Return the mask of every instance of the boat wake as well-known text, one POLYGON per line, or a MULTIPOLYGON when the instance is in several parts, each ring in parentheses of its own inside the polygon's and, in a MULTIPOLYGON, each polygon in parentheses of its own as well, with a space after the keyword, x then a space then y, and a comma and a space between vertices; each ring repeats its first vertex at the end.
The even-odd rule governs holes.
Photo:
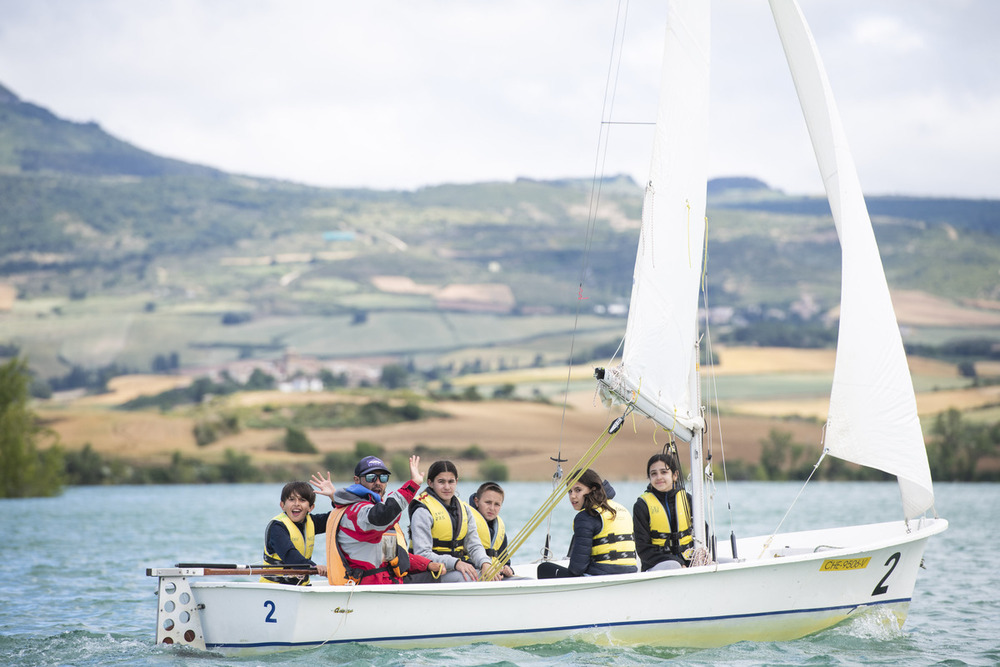
POLYGON ((833 631, 855 638, 888 641, 903 638, 907 636, 896 614, 892 611, 883 607, 869 608, 833 631))

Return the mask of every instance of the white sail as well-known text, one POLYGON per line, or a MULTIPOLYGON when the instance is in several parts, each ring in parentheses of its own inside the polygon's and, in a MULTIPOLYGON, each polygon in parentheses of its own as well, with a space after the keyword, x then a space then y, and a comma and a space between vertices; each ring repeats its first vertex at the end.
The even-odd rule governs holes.
POLYGON ((710 9, 708 2, 670 2, 669 6, 660 93, 660 100, 652 159, 642 213, 642 229, 638 246, 622 364, 608 373, 601 393, 606 398, 635 404, 636 408, 687 441, 703 422, 690 391, 690 375, 694 366, 692 357, 697 335, 697 308, 704 247, 708 154, 710 9))
POLYGON ((838 348, 825 442, 831 455, 890 473, 898 477, 906 519, 920 516, 934 505, 932 483, 910 375, 881 260, 859 181, 825 71, 808 27, 796 0, 769 0, 802 107, 842 247, 842 294, 838 348))

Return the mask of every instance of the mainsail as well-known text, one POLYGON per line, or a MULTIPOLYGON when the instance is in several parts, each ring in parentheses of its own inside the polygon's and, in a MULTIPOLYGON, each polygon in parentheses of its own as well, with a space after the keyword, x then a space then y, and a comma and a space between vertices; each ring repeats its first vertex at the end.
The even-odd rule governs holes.
POLYGON ((700 429, 703 421, 691 392, 690 380, 694 367, 699 287, 702 271, 707 188, 709 92, 710 7, 708 2, 669 3, 658 113, 650 173, 642 211, 642 228, 637 252, 622 364, 607 373, 600 391, 605 400, 628 403, 685 440, 690 440, 692 431, 700 429))
POLYGON ((842 294, 837 356, 826 434, 826 445, 833 456, 895 475, 899 481, 905 518, 917 518, 933 506, 934 500, 931 477, 912 382, 880 257, 859 181, 825 71, 808 27, 796 0, 770 0, 771 8, 802 107, 842 247, 842 294))

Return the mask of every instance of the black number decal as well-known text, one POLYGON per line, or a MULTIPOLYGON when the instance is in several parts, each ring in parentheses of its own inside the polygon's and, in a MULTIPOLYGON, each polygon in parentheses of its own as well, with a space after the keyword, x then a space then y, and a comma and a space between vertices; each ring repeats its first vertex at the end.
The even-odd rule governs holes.
POLYGON ((265 623, 277 623, 277 619, 274 616, 276 606, 274 602, 270 600, 264 602, 264 608, 271 608, 265 618, 265 623))
POLYGON ((898 551, 889 557, 885 563, 885 565, 889 566, 889 570, 879 582, 871 594, 873 596, 885 594, 888 590, 888 586, 885 583, 894 570, 900 559, 901 555, 898 551))

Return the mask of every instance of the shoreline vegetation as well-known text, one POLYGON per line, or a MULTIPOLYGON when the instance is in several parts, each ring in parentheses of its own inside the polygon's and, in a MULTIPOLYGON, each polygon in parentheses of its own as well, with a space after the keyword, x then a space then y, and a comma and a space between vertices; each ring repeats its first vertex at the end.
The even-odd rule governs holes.
MULTIPOLYGON (((404 367, 386 367, 382 385, 348 389, 334 379, 321 392, 285 393, 274 390, 274 378, 258 373, 242 384, 227 377, 220 379, 125 375, 109 379, 106 392, 64 400, 30 401, 30 373, 24 360, 17 357, 0 366, 0 403, 2 426, 3 497, 57 494, 63 485, 275 482, 307 477, 317 470, 330 470, 336 478, 349 479, 355 460, 372 453, 386 458, 397 477, 407 473, 407 457, 414 452, 429 461, 440 458, 454 459, 465 479, 536 481, 550 479, 555 468, 548 458, 558 455, 574 463, 616 415, 598 409, 592 390, 570 392, 565 408, 536 391, 525 394, 510 378, 536 379, 545 373, 479 373, 415 387, 404 367)), ((823 414, 787 409, 793 402, 786 398, 784 411, 772 400, 770 415, 740 399, 728 402, 744 414, 722 413, 720 420, 726 441, 709 439, 717 480, 803 480, 809 475, 819 455, 823 414)), ((1000 422, 968 418, 974 408, 990 408, 991 385, 974 384, 978 402, 934 410, 923 425, 935 481, 1000 481, 1000 422)), ((641 462, 667 444, 667 433, 653 433, 647 420, 632 420, 613 445, 614 455, 602 457, 599 466, 610 479, 641 480, 641 462)), ((814 480, 883 480, 887 476, 830 458, 817 470, 814 480)), ((720 374, 737 374, 734 368, 754 365, 752 352, 739 364, 719 365, 720 374)), ((926 360, 913 363, 915 374, 929 372, 926 360)), ((771 365, 781 366, 781 351, 771 350, 771 365)), ((803 368, 801 352, 793 362, 803 368)), ((813 350, 818 358, 829 351, 813 350)))
MULTIPOLYGON (((550 456, 575 461, 617 416, 598 407, 588 360, 614 360, 627 316, 637 231, 642 225, 643 185, 622 174, 600 177, 600 206, 592 207, 593 177, 427 186, 413 191, 315 187, 224 172, 151 154, 107 134, 96 123, 75 124, 0 87, 0 279, 0 365, 7 364, 0 394, 0 496, 57 493, 61 483, 241 480, 257 477, 307 477, 330 456, 354 456, 360 447, 379 446, 390 460, 420 448, 457 459, 464 476, 549 480, 554 470, 550 456), (279 384, 307 383, 309 392, 276 392, 279 384)), ((819 457, 837 333, 841 252, 826 197, 789 195, 752 176, 711 179, 707 189, 712 238, 705 287, 714 302, 704 315, 713 330, 704 347, 720 376, 721 427, 708 434, 714 462, 731 477, 797 476, 819 457)), ((910 363, 926 438, 944 447, 934 464, 938 475, 996 480, 995 423, 1000 421, 1000 225, 1000 201, 868 195, 869 208, 910 363)), ((639 419, 629 421, 597 464, 609 479, 642 479, 642 463, 668 439, 639 419)))

